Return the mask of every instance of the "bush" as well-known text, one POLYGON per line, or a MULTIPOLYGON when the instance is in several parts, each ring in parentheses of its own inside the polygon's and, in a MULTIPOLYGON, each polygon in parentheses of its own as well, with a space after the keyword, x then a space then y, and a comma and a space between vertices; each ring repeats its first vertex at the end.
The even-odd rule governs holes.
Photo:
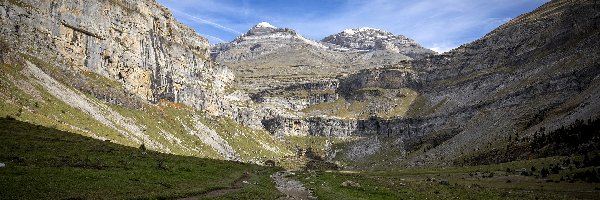
POLYGON ((554 165, 556 166, 551 167, 551 173, 554 174, 558 174, 561 169, 558 165, 554 165))
POLYGON ((543 167, 541 171, 540 174, 541 172, 541 177, 544 178, 546 178, 549 174, 549 170, 548 169, 544 167, 544 169, 543 167))

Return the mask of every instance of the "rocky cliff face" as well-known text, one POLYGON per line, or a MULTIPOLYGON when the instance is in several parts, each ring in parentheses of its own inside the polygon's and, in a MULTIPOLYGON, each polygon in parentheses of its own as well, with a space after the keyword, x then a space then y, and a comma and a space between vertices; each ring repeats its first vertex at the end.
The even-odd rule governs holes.
POLYGON ((366 51, 374 51, 378 50, 389 51, 406 55, 414 59, 425 57, 425 56, 435 54, 434 51, 421 47, 418 43, 413 40, 402 35, 393 35, 392 33, 377 29, 364 27, 360 28, 348 29, 336 34, 328 36, 320 41, 327 43, 338 45, 350 49, 366 51))
POLYGON ((209 63, 208 45, 207 40, 199 36, 191 29, 176 21, 168 10, 152 1, 107 0, 99 1, 19 1, 4 1, 0 7, 0 17, 3 26, 0 30, 5 41, 13 42, 21 50, 39 57, 54 58, 49 60, 62 62, 79 69, 97 74, 121 82, 128 92, 151 103, 156 103, 162 100, 181 102, 194 107, 215 111, 219 103, 216 98, 218 91, 234 77, 224 68, 209 63))

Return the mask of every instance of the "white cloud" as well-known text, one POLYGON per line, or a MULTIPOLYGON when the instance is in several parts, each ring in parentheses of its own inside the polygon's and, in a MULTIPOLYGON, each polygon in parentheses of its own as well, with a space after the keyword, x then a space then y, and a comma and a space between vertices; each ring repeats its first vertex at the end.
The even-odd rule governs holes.
POLYGON ((206 34, 199 34, 205 37, 209 37, 207 38, 212 39, 218 41, 219 43, 223 43, 228 42, 218 37, 206 34))
POLYGON ((455 44, 443 44, 435 43, 428 49, 430 49, 438 53, 442 53, 447 52, 457 47, 455 44))
POLYGON ((222 30, 237 34, 242 34, 242 33, 238 31, 233 29, 211 21, 204 19, 199 18, 201 17, 191 15, 187 13, 175 9, 171 9, 173 12, 179 14, 188 19, 198 23, 208 24, 209 25, 222 30))

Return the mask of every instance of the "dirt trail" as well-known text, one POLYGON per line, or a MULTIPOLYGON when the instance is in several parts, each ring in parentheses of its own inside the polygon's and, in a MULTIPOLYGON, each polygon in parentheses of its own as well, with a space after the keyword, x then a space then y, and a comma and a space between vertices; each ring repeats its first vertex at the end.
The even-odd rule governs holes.
POLYGON ((188 197, 178 199, 181 200, 194 200, 206 198, 216 197, 224 195, 230 193, 239 191, 245 187, 245 184, 247 184, 249 179, 251 178, 250 174, 246 173, 243 176, 238 179, 232 184, 230 188, 219 189, 206 192, 199 195, 188 197))
POLYGON ((312 196, 312 192, 304 187, 300 181, 295 180, 286 177, 293 174, 293 172, 285 171, 280 171, 282 172, 277 172, 270 176, 275 181, 277 189, 281 192, 286 195, 286 197, 282 197, 277 200, 314 200, 318 198, 312 196))

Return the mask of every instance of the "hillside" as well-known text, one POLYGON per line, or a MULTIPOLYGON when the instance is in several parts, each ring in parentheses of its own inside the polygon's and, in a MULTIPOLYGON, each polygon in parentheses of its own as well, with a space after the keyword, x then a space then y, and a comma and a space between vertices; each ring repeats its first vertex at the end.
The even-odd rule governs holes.
POLYGON ((242 179, 251 183, 238 190, 232 190, 217 197, 224 199, 247 199, 259 196, 265 198, 274 199, 281 196, 268 176, 280 169, 248 164, 167 154, 124 146, 50 128, 0 117, 0 125, 4 127, 0 130, 0 159, 7 165, 0 169, 0 199, 168 199, 196 196, 207 197, 216 191, 233 187, 236 181, 242 179))
POLYGON ((401 143, 418 148, 425 148, 425 153, 414 157, 398 155, 397 161, 406 159, 409 163, 426 165, 435 164, 448 164, 476 154, 494 149, 506 148, 510 137, 526 141, 537 131, 544 129, 546 133, 571 124, 578 120, 586 121, 596 119, 600 110, 598 84, 599 71, 598 38, 599 7, 596 1, 552 1, 535 10, 514 19, 478 40, 460 47, 448 53, 407 63, 407 67, 412 68, 418 75, 416 81, 402 81, 390 84, 398 79, 393 76, 381 76, 386 73, 394 73, 395 69, 378 72, 366 72, 369 82, 352 88, 377 87, 384 89, 394 89, 406 87, 414 88, 419 94, 409 111, 415 121, 407 123, 386 120, 379 133, 386 135, 386 131, 395 126, 422 127, 414 132, 401 133, 394 138, 407 137, 401 143))

